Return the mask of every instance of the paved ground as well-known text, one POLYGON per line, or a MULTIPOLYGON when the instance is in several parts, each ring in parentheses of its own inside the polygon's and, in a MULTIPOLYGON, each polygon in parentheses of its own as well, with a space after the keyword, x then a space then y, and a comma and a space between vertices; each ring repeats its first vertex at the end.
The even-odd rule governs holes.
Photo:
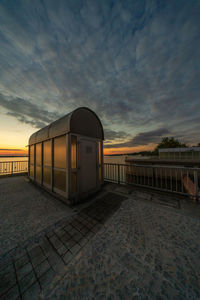
POLYGON ((148 191, 131 189, 114 185, 109 185, 104 188, 104 192, 92 200, 74 215, 64 219, 39 238, 37 242, 22 243, 9 255, 4 255, 0 261, 0 299, 7 299, 130 299, 200 299, 200 205, 189 203, 183 199, 148 191))
POLYGON ((27 181, 25 176, 12 177, 0 178, 0 229, 1 227, 0 235, 0 255, 17 246, 17 244, 37 234, 48 227, 55 224, 56 222, 73 214, 74 211, 44 191, 37 188, 27 181))

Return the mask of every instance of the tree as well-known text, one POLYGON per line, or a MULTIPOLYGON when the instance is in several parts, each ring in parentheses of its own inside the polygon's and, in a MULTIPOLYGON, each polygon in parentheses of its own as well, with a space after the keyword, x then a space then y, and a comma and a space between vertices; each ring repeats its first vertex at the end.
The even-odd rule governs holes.
POLYGON ((158 150, 164 148, 176 148, 187 147, 187 145, 183 143, 180 142, 173 137, 166 137, 162 138, 162 141, 158 144, 154 150, 154 154, 158 155, 158 150))

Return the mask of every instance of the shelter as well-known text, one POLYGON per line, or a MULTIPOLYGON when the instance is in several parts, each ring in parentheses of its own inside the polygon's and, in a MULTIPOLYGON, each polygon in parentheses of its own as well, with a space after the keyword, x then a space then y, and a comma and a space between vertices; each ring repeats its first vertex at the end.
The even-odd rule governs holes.
POLYGON ((97 115, 91 110, 85 107, 82 107, 75 110, 70 113, 38 131, 32 134, 29 140, 29 179, 34 182, 55 194, 59 195, 62 200, 69 204, 73 204, 84 198, 90 194, 99 190, 103 182, 103 146, 104 134, 101 122, 97 115))

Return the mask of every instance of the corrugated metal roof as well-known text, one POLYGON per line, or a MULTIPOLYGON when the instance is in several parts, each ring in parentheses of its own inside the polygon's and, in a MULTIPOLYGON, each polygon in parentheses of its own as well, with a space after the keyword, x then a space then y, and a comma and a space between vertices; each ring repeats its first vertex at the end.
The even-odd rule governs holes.
POLYGON ((31 135, 29 139, 29 145, 31 145, 60 135, 65 134, 70 132, 83 135, 100 139, 104 139, 104 134, 102 125, 100 120, 94 112, 88 108, 85 107, 81 107, 68 114, 52 123, 36 132, 31 135))
POLYGON ((182 148, 169 148, 159 149, 159 153, 166 152, 185 152, 196 151, 200 151, 200 147, 184 147, 182 148))

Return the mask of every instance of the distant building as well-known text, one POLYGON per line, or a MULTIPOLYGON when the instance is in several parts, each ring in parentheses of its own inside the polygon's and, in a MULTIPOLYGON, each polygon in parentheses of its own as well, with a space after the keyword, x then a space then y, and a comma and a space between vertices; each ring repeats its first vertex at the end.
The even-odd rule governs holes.
POLYGON ((148 165, 170 166, 195 167, 200 168, 200 147, 187 147, 183 148, 169 148, 159 149, 159 157, 149 157, 149 159, 145 159, 143 158, 139 159, 131 158, 127 157, 125 161, 127 164, 148 165))
POLYGON ((166 160, 164 159, 171 160, 185 160, 200 161, 200 147, 187 147, 183 148, 171 148, 159 149, 159 159, 166 160))

